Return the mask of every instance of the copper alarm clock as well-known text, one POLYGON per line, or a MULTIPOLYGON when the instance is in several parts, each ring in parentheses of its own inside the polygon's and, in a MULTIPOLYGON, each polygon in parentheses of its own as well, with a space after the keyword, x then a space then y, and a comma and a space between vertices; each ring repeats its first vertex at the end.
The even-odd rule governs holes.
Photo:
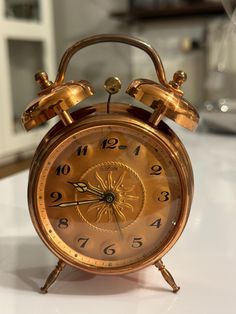
POLYGON ((104 34, 86 38, 76 43, 66 51, 59 66, 55 82, 50 81, 45 72, 37 73, 35 77, 41 88, 38 98, 31 103, 22 116, 23 125, 27 131, 58 115, 60 120, 45 136, 37 148, 32 163, 29 176, 28 199, 30 212, 33 224, 43 242, 59 259, 58 263, 47 279, 41 291, 45 293, 67 264, 88 272, 104 275, 116 275, 132 272, 154 264, 175 292, 179 289, 171 275, 162 262, 162 258, 171 248, 180 236, 188 219, 193 193, 193 175, 190 160, 182 143, 166 123, 162 121, 163 117, 169 118, 185 128, 192 130, 196 128, 199 118, 198 113, 190 103, 183 98, 183 93, 180 88, 187 75, 182 71, 176 71, 171 82, 167 82, 164 69, 159 55, 151 46, 140 40, 128 36, 104 34), (140 48, 148 54, 154 64, 159 83, 148 79, 135 79, 127 88, 127 93, 136 100, 145 105, 141 107, 125 103, 111 101, 112 95, 120 91, 121 83, 117 77, 111 77, 106 80, 104 87, 108 94, 108 101, 80 108, 78 104, 95 93, 87 80, 64 82, 66 70, 71 57, 82 48, 104 42, 119 42, 140 48), (77 104, 79 108, 71 114, 68 110, 77 104))

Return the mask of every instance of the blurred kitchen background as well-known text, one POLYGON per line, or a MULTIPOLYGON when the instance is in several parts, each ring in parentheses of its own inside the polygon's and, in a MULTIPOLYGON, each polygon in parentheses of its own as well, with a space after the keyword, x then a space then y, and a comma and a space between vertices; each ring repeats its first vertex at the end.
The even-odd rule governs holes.
MULTIPOLYGON (((0 178, 28 167, 35 147, 55 120, 27 133, 22 129, 20 117, 27 105, 36 97, 39 89, 34 79, 34 74, 42 69, 49 73, 49 80, 54 80, 60 59, 66 48, 84 37, 101 33, 119 33, 132 35, 144 40, 156 48, 162 59, 168 80, 171 80, 174 72, 180 69, 187 73, 188 79, 184 85, 185 97, 200 110, 201 122, 198 132, 208 132, 232 136, 236 135, 236 18, 234 12, 236 5, 234 0, 219 1, 215 0, 118 0, 0 0, 0 67, 1 71, 0 88, 1 101, 0 108, 0 178)), ((115 43, 113 44, 102 44, 86 48, 73 57, 67 73, 67 79, 85 79, 91 82, 96 91, 96 96, 88 101, 105 101, 107 97, 103 89, 103 83, 108 76, 117 76, 121 79, 123 88, 116 99, 130 101, 124 92, 130 81, 141 77, 156 80, 154 68, 145 53, 125 45, 115 43)))

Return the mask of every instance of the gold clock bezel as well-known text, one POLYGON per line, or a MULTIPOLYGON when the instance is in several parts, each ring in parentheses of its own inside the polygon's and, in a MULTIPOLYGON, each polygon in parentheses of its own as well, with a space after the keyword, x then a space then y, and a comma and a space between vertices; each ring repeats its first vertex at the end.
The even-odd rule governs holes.
POLYGON ((185 149, 181 142, 172 130, 162 121, 156 128, 147 123, 150 115, 148 111, 127 104, 117 103, 112 104, 112 109, 109 115, 106 112, 106 104, 102 103, 78 110, 74 114, 76 117, 76 122, 66 127, 60 122, 55 125, 44 138, 36 151, 32 164, 29 177, 28 199, 31 218, 34 226, 40 237, 45 244, 59 259, 72 266, 95 274, 114 275, 127 273, 135 271, 156 263, 159 260, 171 249, 178 239, 183 231, 188 219, 193 193, 193 177, 191 165, 189 158, 185 149), (46 231, 39 218, 37 206, 37 194, 36 192, 40 171, 44 165, 45 160, 58 144, 74 133, 87 128, 95 128, 100 125, 105 125, 109 126, 116 125, 142 130, 143 133, 157 140, 169 154, 178 172, 181 184, 182 196, 182 208, 180 218, 173 232, 166 242, 153 254, 140 261, 128 265, 117 267, 96 267, 81 262, 78 258, 69 256, 59 247, 55 243, 50 240, 50 235, 46 231))

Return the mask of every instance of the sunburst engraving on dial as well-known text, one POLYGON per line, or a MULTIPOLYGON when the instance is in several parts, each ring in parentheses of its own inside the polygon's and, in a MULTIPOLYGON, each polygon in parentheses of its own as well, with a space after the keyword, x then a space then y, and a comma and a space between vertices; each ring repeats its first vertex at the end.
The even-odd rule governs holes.
POLYGON ((78 182, 73 184, 76 188, 75 193, 75 197, 78 202, 84 195, 90 201, 82 206, 78 205, 77 210, 84 220, 95 227, 107 230, 112 230, 116 231, 116 224, 119 224, 119 228, 124 228, 136 220, 143 208, 145 191, 142 182, 137 174, 129 167, 119 162, 105 162, 96 165, 85 172, 81 177, 78 182), (93 198, 96 202, 90 202, 93 198))
POLYGON ((107 180, 103 180, 97 171, 95 175, 104 193, 104 201, 102 205, 98 204, 93 204, 89 206, 88 211, 95 210, 97 214, 96 215, 96 222, 100 221, 103 215, 107 217, 109 222, 113 221, 112 209, 112 205, 117 214, 121 221, 126 222, 126 214, 129 210, 134 211, 134 204, 130 201, 134 200, 138 200, 139 196, 130 194, 134 189, 134 184, 130 187, 126 187, 124 183, 125 176, 127 171, 123 171, 117 181, 113 180, 113 174, 110 170, 107 175, 107 180))

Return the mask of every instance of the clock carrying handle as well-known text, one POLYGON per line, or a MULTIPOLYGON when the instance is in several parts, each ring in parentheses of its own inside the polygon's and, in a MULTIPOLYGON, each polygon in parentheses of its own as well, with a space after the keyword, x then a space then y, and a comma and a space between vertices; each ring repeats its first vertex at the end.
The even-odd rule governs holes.
POLYGON ((55 82, 52 84, 55 86, 62 84, 65 80, 65 76, 68 65, 73 55, 83 48, 100 43, 113 42, 122 43, 136 47, 146 52, 153 62, 157 76, 161 85, 151 80, 143 79, 134 80, 128 87, 126 92, 132 97, 146 105, 150 106, 154 109, 154 113, 149 120, 151 124, 157 125, 164 115, 184 127, 190 130, 194 130, 198 126, 199 116, 192 104, 182 98, 183 92, 180 88, 182 84, 186 81, 187 75, 182 71, 178 71, 174 73, 173 80, 168 83, 166 79, 165 71, 159 55, 155 49, 141 40, 126 35, 100 34, 83 39, 67 49, 62 58, 59 66, 55 82))
POLYGON ((121 43, 133 46, 138 48, 144 51, 148 54, 152 61, 154 65, 159 82, 164 86, 171 89, 174 88, 167 81, 163 65, 159 55, 155 49, 143 41, 129 36, 122 35, 106 34, 98 35, 88 37, 80 41, 79 41, 69 48, 67 49, 62 58, 59 66, 55 82, 54 83, 55 85, 60 84, 64 81, 67 68, 70 61, 74 54, 80 50, 86 47, 96 44, 108 42, 114 42, 121 43))
POLYGON ((35 79, 39 84, 42 90, 34 101, 30 103, 28 107, 22 115, 22 124, 27 131, 43 123, 57 115, 59 116, 65 125, 73 123, 73 120, 67 110, 94 94, 93 88, 88 81, 76 81, 64 82, 66 71, 69 63, 73 55, 81 49, 95 44, 107 42, 118 42, 136 47, 146 52, 152 60, 160 83, 145 79, 134 80, 128 87, 126 92, 132 97, 146 105, 151 106, 154 110, 154 114, 150 119, 150 123, 157 125, 162 117, 164 115, 186 128, 194 130, 198 123, 199 117, 194 107, 188 102, 182 98, 183 92, 180 87, 186 79, 186 74, 182 71, 178 71, 174 74, 172 82, 167 82, 163 65, 159 56, 155 49, 141 40, 131 37, 123 35, 105 34, 85 38, 67 49, 62 58, 59 66, 56 78, 54 83, 49 80, 46 72, 40 72, 35 75, 35 79))
POLYGON ((180 88, 182 84, 186 81, 187 77, 186 73, 182 71, 178 71, 174 73, 172 81, 167 82, 164 68, 160 56, 154 48, 140 39, 134 38, 126 35, 112 34, 101 34, 99 35, 91 36, 79 41, 66 50, 61 60, 54 85, 60 84, 64 82, 66 71, 69 63, 74 54, 86 47, 96 44, 108 42, 114 42, 121 43, 136 47, 146 52, 151 59, 155 68, 158 80, 161 84, 150 80, 144 79, 134 80, 127 88, 126 92, 132 97, 146 105, 150 106, 154 109, 155 113, 150 122, 156 126, 164 115, 184 127, 190 130, 194 130, 198 126, 199 116, 196 110, 192 104, 182 98, 183 92, 180 88))

